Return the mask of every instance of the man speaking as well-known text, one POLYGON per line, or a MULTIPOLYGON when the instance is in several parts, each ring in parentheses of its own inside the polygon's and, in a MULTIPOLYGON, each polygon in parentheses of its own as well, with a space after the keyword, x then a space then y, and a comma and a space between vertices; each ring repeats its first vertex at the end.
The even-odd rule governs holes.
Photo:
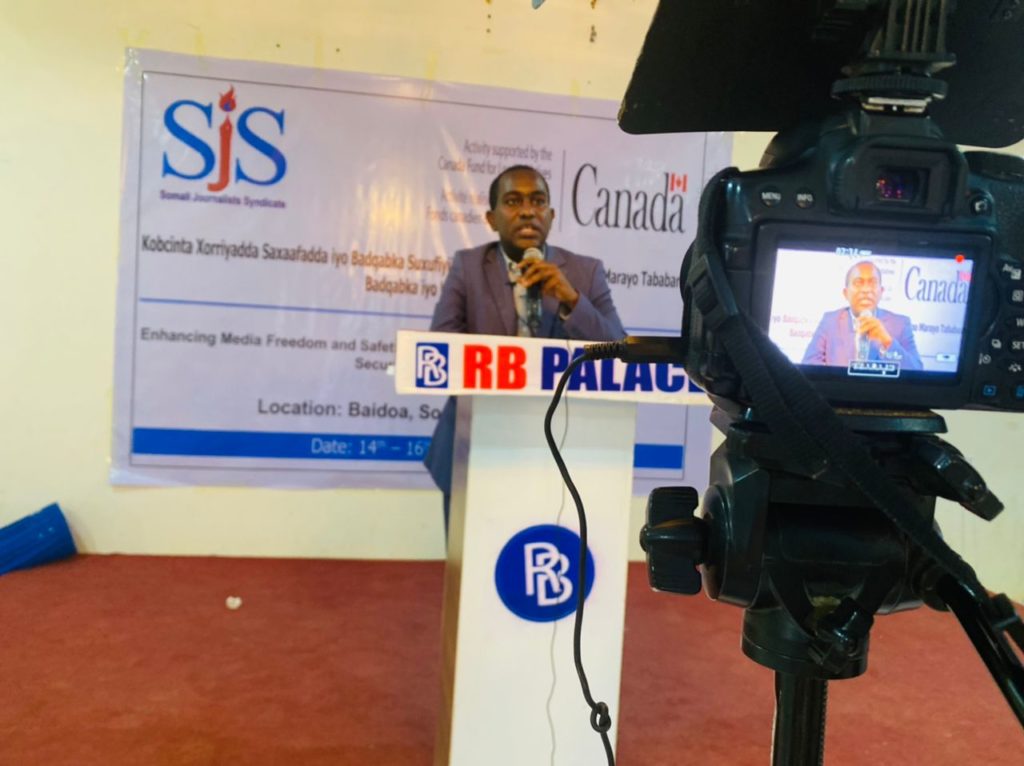
POLYGON ((846 367, 853 361, 889 361, 899 363, 901 370, 922 370, 922 364, 914 340, 911 319, 906 316, 878 308, 878 303, 883 293, 880 270, 871 261, 862 261, 851 267, 847 273, 843 295, 849 305, 823 315, 803 357, 802 363, 846 367))
MULTIPOLYGON (((483 245, 455 253, 452 266, 442 288, 430 327, 431 331, 606 341, 621 339, 626 335, 614 305, 601 261, 546 244, 555 213, 550 204, 550 192, 545 178, 535 168, 519 165, 505 169, 491 183, 486 221, 499 238, 483 245)), ((445 523, 447 529, 455 424, 455 400, 449 399, 440 417, 424 462, 444 496, 445 523)))

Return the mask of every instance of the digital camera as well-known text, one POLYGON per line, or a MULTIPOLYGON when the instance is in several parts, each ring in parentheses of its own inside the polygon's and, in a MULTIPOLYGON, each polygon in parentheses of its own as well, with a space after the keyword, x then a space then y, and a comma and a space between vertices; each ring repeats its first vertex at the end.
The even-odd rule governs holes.
MULTIPOLYGON (((704 193, 720 199, 703 201, 716 207, 713 241, 737 303, 832 404, 894 408, 982 408, 1024 411, 1024 159, 990 152, 960 152, 927 117, 885 116, 854 110, 826 121, 808 147, 781 134, 766 152, 773 165, 755 171, 730 173, 704 193)), ((690 255, 683 262, 684 329, 688 342, 686 369, 712 395, 744 403, 749 399, 729 357, 691 298, 690 255)))

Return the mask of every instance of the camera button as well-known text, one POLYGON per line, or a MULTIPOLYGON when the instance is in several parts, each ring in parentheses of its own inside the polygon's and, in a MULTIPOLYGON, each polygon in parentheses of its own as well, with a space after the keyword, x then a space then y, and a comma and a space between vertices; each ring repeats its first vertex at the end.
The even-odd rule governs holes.
POLYGON ((972 214, 976 216, 987 216, 992 214, 994 207, 994 203, 992 199, 989 195, 983 193, 979 193, 972 196, 969 200, 969 208, 972 214))
POLYGON ((1018 401, 1024 401, 1024 384, 1017 384, 1014 388, 1013 398, 1018 401))
POLYGON ((804 209, 808 209, 814 206, 816 199, 814 193, 808 189, 801 189, 796 192, 795 198, 795 202, 798 208, 804 209))
POLYGON ((994 399, 998 397, 999 391, 999 386, 994 383, 982 383, 980 390, 981 397, 985 399, 994 399))
POLYGON ((761 190, 759 194, 761 203, 766 207, 775 207, 782 203, 783 197, 781 190, 777 187, 771 186, 761 190))
POLYGON ((1024 306, 1024 288, 1012 288, 1008 294, 1008 298, 1011 305, 1018 306, 1024 306))
POLYGON ((1017 261, 1001 260, 999 266, 998 272, 1000 277, 1006 282, 1012 285, 1024 282, 1024 265, 1017 261))
POLYGON ((1012 330, 1024 330, 1024 315, 1010 315, 1005 321, 1005 325, 1012 330))
POLYGON ((1001 337, 996 336, 989 339, 988 345, 993 354, 999 354, 1003 352, 1007 345, 1001 337))
POLYGON ((1009 340, 1008 348, 1011 354, 1015 356, 1019 356, 1024 355, 1024 337, 1021 337, 1011 337, 1009 340))

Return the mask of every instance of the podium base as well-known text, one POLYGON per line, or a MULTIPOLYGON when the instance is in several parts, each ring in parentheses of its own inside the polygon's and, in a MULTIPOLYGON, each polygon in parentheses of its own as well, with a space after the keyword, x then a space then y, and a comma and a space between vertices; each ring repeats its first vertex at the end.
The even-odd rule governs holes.
MULTIPOLYGON (((577 512, 544 440, 543 421, 549 402, 544 398, 461 397, 459 401, 443 613, 443 705, 434 766, 511 766, 549 762, 556 745, 558 764, 588 766, 605 761, 600 738, 589 726, 590 711, 583 698, 573 664, 573 621, 579 549, 577 512)), ((621 669, 636 409, 633 402, 569 399, 567 432, 565 401, 551 424, 557 441, 565 434, 562 455, 582 498, 587 514, 593 584, 587 598, 582 642, 584 663, 594 696, 609 703, 613 714, 612 743, 621 669)))

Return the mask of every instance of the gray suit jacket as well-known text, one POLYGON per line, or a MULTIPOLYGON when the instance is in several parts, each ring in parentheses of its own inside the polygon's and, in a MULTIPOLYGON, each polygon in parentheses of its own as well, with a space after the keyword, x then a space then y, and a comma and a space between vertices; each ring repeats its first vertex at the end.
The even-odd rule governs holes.
MULTIPOLYGON (((431 331, 502 335, 515 335, 517 326, 515 303, 506 265, 496 241, 482 246, 456 252, 451 269, 442 288, 430 327, 431 331)), ((560 318, 558 301, 549 295, 542 296, 542 312, 539 337, 601 341, 618 340, 626 335, 613 303, 602 264, 598 259, 577 254, 548 244, 546 258, 559 268, 580 295, 577 305, 564 321, 560 318)), ((424 462, 439 488, 446 493, 450 492, 455 424, 455 401, 449 398, 440 417, 424 462)))

